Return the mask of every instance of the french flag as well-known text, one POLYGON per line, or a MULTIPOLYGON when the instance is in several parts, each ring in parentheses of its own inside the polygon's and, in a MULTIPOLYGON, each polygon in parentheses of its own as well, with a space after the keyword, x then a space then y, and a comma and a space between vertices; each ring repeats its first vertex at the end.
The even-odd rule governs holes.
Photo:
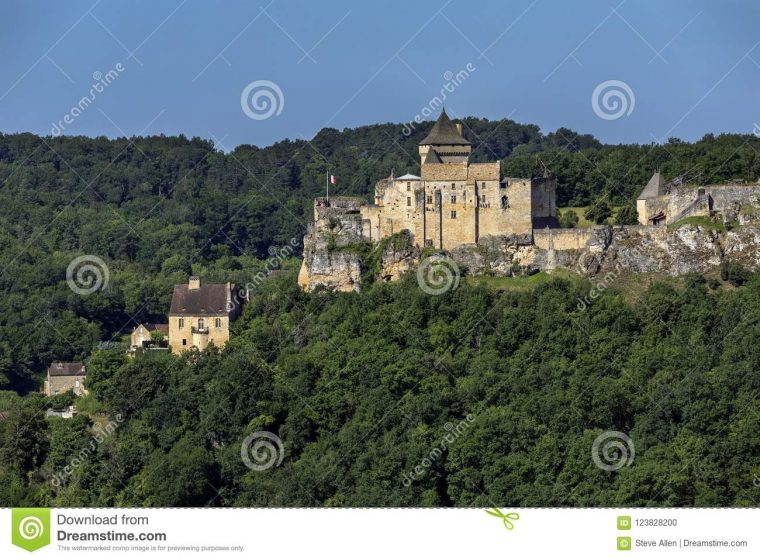
POLYGON ((336 185, 336 179, 335 175, 330 174, 330 184, 336 185))

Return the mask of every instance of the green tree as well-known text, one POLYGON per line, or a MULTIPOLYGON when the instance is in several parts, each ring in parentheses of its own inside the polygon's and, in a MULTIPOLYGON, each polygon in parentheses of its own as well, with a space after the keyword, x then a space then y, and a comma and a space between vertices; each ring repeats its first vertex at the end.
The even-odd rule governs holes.
POLYGON ((603 224, 608 218, 612 216, 612 211, 609 205, 605 199, 599 199, 585 211, 584 218, 597 224, 603 224))
POLYGON ((615 223, 618 225, 638 225, 638 213, 635 207, 631 204, 626 204, 618 209, 615 216, 615 223))

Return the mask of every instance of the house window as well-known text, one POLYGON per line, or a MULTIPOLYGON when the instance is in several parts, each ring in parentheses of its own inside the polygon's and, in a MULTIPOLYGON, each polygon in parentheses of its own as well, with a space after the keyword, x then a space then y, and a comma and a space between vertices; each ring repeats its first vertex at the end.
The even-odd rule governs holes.
POLYGON ((407 207, 411 206, 411 197, 407 197, 407 207))
POLYGON ((454 210, 452 210, 450 215, 451 219, 456 219, 457 216, 457 212, 454 210))
POLYGON ((502 196, 501 201, 501 207, 502 209, 506 209, 509 208, 509 204, 508 197, 506 196, 502 196))
POLYGON ((454 204, 456 203, 456 195, 452 195, 451 198, 451 203, 454 204))
POLYGON ((180 329, 184 328, 184 320, 185 319, 181 318, 179 320, 179 327, 180 329))
POLYGON ((186 339, 182 339, 182 346, 186 346, 187 345, 187 341, 186 339))
POLYGON ((217 328, 221 328, 221 320, 220 318, 216 318, 215 321, 215 327, 217 328))
POLYGON ((202 330, 204 328, 205 324, 205 322, 203 318, 199 318, 198 323, 198 328, 202 330))
POLYGON ((77 378, 77 380, 75 380, 75 387, 78 388, 80 387, 80 382, 77 378))
POLYGON ((431 196, 427 196, 427 202, 428 204, 432 204, 433 202, 433 197, 431 196))

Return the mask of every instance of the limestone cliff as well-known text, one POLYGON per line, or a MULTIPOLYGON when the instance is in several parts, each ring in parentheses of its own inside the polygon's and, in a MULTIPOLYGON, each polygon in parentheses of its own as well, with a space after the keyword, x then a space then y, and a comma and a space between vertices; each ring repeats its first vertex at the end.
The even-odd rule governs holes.
MULTIPOLYGON (((481 238, 478 244, 461 245, 448 253, 464 275, 490 274, 506 276, 565 268, 589 277, 610 272, 659 273, 675 276, 693 272, 704 273, 719 266, 726 259, 752 269, 760 268, 760 225, 744 225, 726 232, 699 225, 686 224, 676 229, 646 226, 600 226, 587 229, 547 229, 534 231, 534 244, 527 245, 515 236, 488 236, 481 238)), ((305 289, 311 290, 320 284, 342 291, 359 291, 361 274, 367 273, 376 280, 395 281, 406 271, 418 267, 421 255, 408 231, 403 231, 375 245, 360 241, 352 229, 331 230, 324 227, 311 228, 305 239, 304 261, 298 283, 305 289)))
POLYGON ((404 272, 417 267, 421 252, 414 246, 410 232, 405 230, 385 239, 376 245, 362 239, 356 221, 349 220, 342 222, 327 220, 320 220, 308 228, 304 241, 304 257, 297 283, 305 290, 310 291, 320 285, 339 291, 360 291, 362 275, 375 280, 390 281, 398 280, 404 272))

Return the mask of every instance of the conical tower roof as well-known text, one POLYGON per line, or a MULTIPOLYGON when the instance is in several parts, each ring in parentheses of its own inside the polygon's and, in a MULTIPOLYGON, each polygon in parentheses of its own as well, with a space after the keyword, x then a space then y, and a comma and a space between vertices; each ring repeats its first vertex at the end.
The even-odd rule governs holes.
POLYGON ((665 183, 659 170, 656 170, 653 174, 648 183, 642 191, 638 198, 639 199, 647 199, 661 196, 665 194, 665 183))
POLYGON ((430 132, 420 143, 420 145, 471 145, 471 143, 460 134, 455 124, 450 119, 443 109, 441 113, 430 132))

